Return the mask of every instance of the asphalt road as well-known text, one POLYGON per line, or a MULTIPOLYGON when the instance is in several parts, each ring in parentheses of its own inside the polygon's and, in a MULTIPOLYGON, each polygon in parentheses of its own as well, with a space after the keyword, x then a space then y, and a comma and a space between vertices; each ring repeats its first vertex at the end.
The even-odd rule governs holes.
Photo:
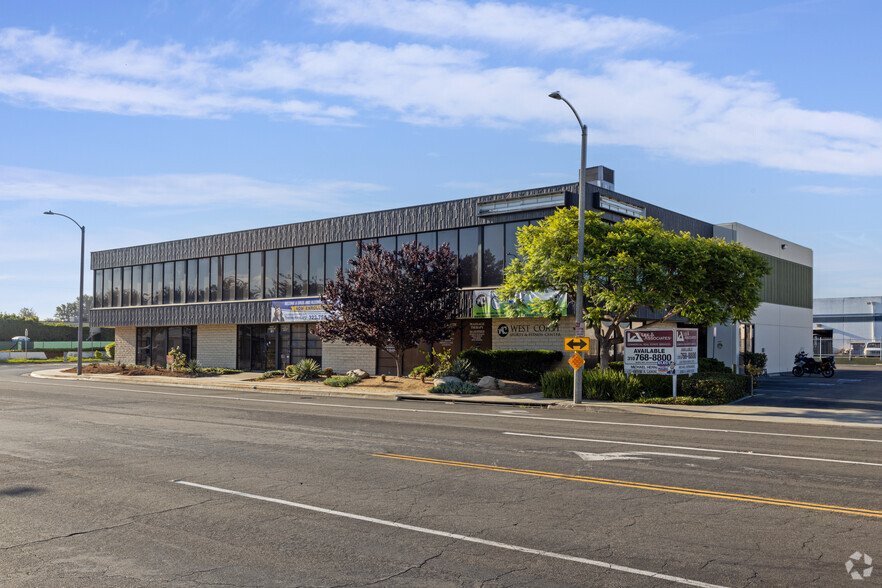
MULTIPOLYGON (((882 567, 856 585, 844 565, 855 552, 882 559, 882 431, 878 428, 714 420, 622 414, 605 408, 549 410, 327 398, 142 385, 34 379, 23 375, 29 368, 0 365, 0 577, 4 586, 128 586, 187 585, 263 586, 474 585, 503 586, 870 586, 882 584, 882 567)), ((862 558, 851 571, 868 568, 862 558)))

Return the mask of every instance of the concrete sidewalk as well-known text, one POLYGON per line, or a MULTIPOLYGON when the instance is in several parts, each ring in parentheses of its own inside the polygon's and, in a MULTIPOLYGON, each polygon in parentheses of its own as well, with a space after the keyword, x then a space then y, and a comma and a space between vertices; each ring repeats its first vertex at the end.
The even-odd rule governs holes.
POLYGON ((152 385, 208 389, 245 390, 281 394, 290 394, 331 397, 367 398, 393 400, 417 400, 544 407, 549 407, 559 403, 559 400, 545 399, 538 393, 515 395, 506 395, 483 392, 475 395, 404 393, 398 391, 361 385, 341 388, 315 383, 277 381, 252 381, 258 374, 247 372, 197 378, 185 378, 169 376, 125 376, 113 374, 85 374, 80 376, 63 371, 70 368, 66 367, 61 369, 50 369, 31 372, 31 377, 134 383, 148 383, 152 385))
POLYGON ((737 402, 726 405, 702 406, 678 405, 657 405, 592 401, 585 401, 578 405, 567 399, 545 399, 538 393, 515 395, 503 395, 486 392, 475 395, 404 393, 392 390, 362 386, 339 388, 317 384, 251 381, 255 373, 242 373, 190 379, 166 376, 77 375, 65 372, 61 369, 50 369, 31 372, 32 377, 127 383, 146 383, 159 386, 248 391, 276 394, 292 394, 319 397, 333 397, 497 405, 572 410, 584 412, 634 414, 654 416, 715 419, 817 425, 830 425, 882 429, 882 412, 865 410, 835 410, 753 406, 741 405, 737 402))

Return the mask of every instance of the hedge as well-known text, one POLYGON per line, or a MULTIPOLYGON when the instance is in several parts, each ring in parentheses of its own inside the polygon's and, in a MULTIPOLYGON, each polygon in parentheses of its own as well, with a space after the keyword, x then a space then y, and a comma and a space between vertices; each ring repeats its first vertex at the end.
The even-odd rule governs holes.
POLYGON ((561 361, 563 354, 559 351, 535 350, 489 350, 469 349, 461 352, 458 357, 468 360, 481 376, 491 376, 495 378, 525 382, 536 382, 554 364, 561 361))
MULTIPOLYGON (((732 402, 749 394, 749 376, 723 373, 699 374, 678 378, 678 396, 685 400, 667 399, 672 397, 672 380, 670 376, 654 375, 634 375, 626 379, 623 373, 613 370, 601 371, 596 369, 583 371, 583 398, 595 400, 610 400, 620 402, 632 401, 683 404, 724 404, 732 402)), ((549 398, 571 398, 573 386, 573 371, 568 369, 561 369, 544 373, 540 380, 543 396, 549 398)))

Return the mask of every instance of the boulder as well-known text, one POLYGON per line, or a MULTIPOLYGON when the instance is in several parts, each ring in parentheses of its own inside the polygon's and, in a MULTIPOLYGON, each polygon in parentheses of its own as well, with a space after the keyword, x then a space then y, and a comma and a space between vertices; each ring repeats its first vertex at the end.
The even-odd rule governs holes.
POLYGON ((477 382, 477 386, 482 389, 489 390, 495 390, 499 389, 498 380, 490 376, 484 376, 477 382))
POLYGON ((370 375, 365 371, 360 369, 354 369, 346 372, 346 376, 353 376, 358 378, 363 379, 370 375))
POLYGON ((463 381, 457 377, 449 376, 442 377, 433 379, 433 386, 437 386, 446 383, 460 383, 463 381))

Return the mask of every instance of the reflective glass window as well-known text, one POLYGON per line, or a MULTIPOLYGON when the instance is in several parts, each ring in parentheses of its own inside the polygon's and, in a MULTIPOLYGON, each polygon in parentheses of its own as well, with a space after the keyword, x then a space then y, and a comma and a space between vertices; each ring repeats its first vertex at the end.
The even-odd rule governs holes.
POLYGON ((175 283, 175 266, 174 262, 165 262, 163 265, 163 280, 162 303, 165 304, 170 304, 173 302, 173 298, 175 283))
POLYGON ((210 258, 209 281, 208 301, 216 301, 221 299, 221 285, 223 282, 223 276, 221 272, 221 258, 216 256, 210 258))
POLYGON ((198 273, 198 265, 199 261, 195 259, 187 260, 187 275, 186 302, 192 303, 197 301, 198 273))
POLYGON ((186 289, 186 261, 181 261, 176 261, 174 265, 174 279, 173 302, 176 303, 183 303, 186 289))
POLYGON ((202 258, 198 260, 197 275, 197 287, 196 302, 205 302, 210 300, 211 277, 210 273, 211 267, 211 258, 202 258))
POLYGON ((128 267, 123 268, 123 276, 121 294, 121 306, 129 306, 132 288, 132 267, 128 266, 128 267))
POLYGON ((248 299, 249 289, 249 254, 245 253, 236 254, 236 273, 235 296, 235 300, 243 300, 248 299))
POLYGON ((235 299, 236 272, 235 265, 235 255, 227 255, 223 257, 223 275, 222 300, 226 301, 235 299))
POLYGON ((264 298, 273 298, 277 297, 279 287, 278 272, 278 249, 265 252, 264 259, 265 267, 264 298))
POLYGON ((390 251, 394 251, 396 248, 396 239, 393 235, 389 237, 385 237, 377 239, 377 241, 385 250, 390 251))
POLYGON ((277 297, 288 297, 292 296, 293 264, 293 249, 287 248, 279 250, 278 255, 278 280, 277 297))
POLYGON ((309 272, 308 295, 320 295, 324 290, 324 245, 314 245, 309 247, 309 272))
POLYGON ((458 249, 460 267, 459 270, 459 285, 463 287, 478 286, 478 268, 479 227, 459 229, 459 251, 458 249))
POLYGON ((350 261, 358 256, 359 250, 358 241, 348 241, 342 243, 341 249, 342 253, 342 261, 345 273, 351 266, 350 261))
POLYGON ((163 327, 161 328, 153 328, 152 331, 153 338, 151 351, 153 365, 157 365, 161 367, 166 367, 167 343, 167 329, 163 327))
POLYGON ((483 226, 482 268, 481 281, 481 286, 497 286, 502 284, 503 278, 503 271, 505 256, 505 226, 501 224, 483 226))
POLYGON ((122 268, 114 268, 112 271, 113 279, 111 296, 112 298, 111 306, 116 307, 121 306, 122 273, 122 268))
POLYGON ((519 222, 506 223, 505 228, 505 266, 507 267, 511 261, 513 259, 517 257, 517 230, 522 227, 526 226, 530 223, 527 221, 521 221, 519 222))
POLYGON ((93 287, 93 307, 103 307, 103 270, 97 270, 94 272, 93 287))
POLYGON ((113 269, 104 269, 103 288, 104 288, 103 297, 103 306, 108 307, 112 306, 113 273, 113 269))
POLYGON ((325 246, 325 283, 336 279, 337 271, 341 266, 341 243, 332 243, 325 246))
POLYGON ((456 254, 458 251, 458 231, 454 229, 452 230, 448 230, 438 231, 437 236, 437 245, 440 246, 446 243, 448 243, 452 252, 456 254))
POLYGON ((263 294, 263 252, 252 252, 250 255, 250 263, 248 299, 260 299, 263 294))
POLYGON ((141 305, 150 305, 152 302, 153 280, 153 266, 149 264, 142 266, 142 278, 141 301, 141 305))
POLYGON ((416 239, 416 234, 407 234, 398 236, 396 240, 397 244, 397 249, 401 249, 402 245, 406 243, 413 243, 416 239))
POLYGON ((152 305, 158 305, 163 303, 163 263, 157 263, 153 265, 153 284, 152 305))
POLYGON ((297 297, 306 295, 308 291, 309 248, 304 246, 294 248, 293 257, 292 297, 297 297))
POLYGON ((421 244, 433 249, 437 249, 437 232, 431 232, 421 233, 417 234, 417 241, 421 244))
POLYGON ((132 268, 131 305, 136 306, 143 304, 142 299, 142 266, 138 265, 132 268))

